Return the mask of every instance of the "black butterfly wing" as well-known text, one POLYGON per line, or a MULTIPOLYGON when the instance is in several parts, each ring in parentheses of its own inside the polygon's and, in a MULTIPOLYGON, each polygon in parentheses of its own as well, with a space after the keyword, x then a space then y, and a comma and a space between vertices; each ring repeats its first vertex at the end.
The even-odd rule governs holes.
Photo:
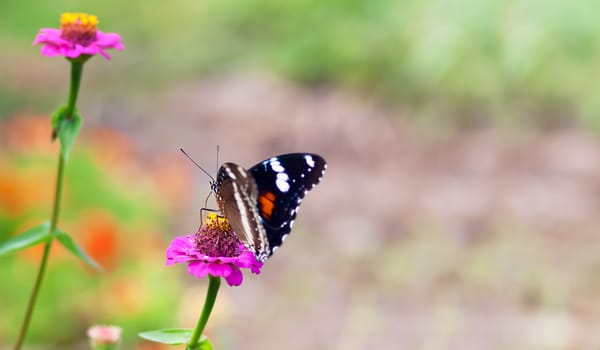
POLYGON ((280 246, 285 238, 290 232, 300 204, 306 193, 319 183, 327 167, 325 160, 320 155, 305 153, 293 153, 273 157, 255 165, 249 169, 256 183, 258 191, 257 203, 259 215, 266 233, 269 247, 268 256, 272 254, 275 249, 280 246))

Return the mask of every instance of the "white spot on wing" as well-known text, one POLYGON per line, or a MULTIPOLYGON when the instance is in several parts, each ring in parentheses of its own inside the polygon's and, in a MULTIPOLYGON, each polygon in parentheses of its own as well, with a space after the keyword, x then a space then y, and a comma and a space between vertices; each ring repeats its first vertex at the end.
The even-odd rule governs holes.
POLYGON ((276 173, 281 173, 285 171, 284 167, 281 164, 277 159, 273 158, 270 161, 270 165, 273 171, 278 172, 276 173))
POLYGON ((315 164, 314 160, 311 155, 305 155, 305 157, 304 157, 308 166, 312 168, 316 165, 315 164))
POLYGON ((277 188, 282 192, 286 192, 290 189, 290 185, 287 180, 288 179, 282 179, 278 177, 276 183, 277 188))

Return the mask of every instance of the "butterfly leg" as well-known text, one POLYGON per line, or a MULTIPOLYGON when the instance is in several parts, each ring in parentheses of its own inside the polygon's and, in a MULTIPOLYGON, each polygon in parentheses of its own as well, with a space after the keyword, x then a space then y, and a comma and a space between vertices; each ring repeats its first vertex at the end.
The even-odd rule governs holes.
POLYGON ((207 208, 204 207, 200 208, 200 210, 201 225, 203 224, 204 212, 212 212, 217 213, 217 215, 221 216, 219 210, 211 208, 207 208))

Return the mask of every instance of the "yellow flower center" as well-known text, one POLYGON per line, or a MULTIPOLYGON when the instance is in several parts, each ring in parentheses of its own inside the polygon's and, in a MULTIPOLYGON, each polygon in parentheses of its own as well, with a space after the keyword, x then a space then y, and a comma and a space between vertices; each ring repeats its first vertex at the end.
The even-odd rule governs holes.
POLYGON ((201 227, 195 235, 195 248, 200 252, 205 255, 213 257, 234 257, 240 255, 241 252, 239 239, 233 231, 227 219, 214 213, 210 213, 201 227))
POLYGON ((92 42, 96 40, 97 25, 99 22, 97 16, 84 13, 63 13, 61 16, 61 38, 62 38, 75 44, 79 44, 83 46, 87 46, 92 42))
POLYGON ((228 232, 232 230, 232 229, 227 219, 214 213, 209 213, 207 216, 205 224, 207 228, 217 230, 224 232, 228 232))

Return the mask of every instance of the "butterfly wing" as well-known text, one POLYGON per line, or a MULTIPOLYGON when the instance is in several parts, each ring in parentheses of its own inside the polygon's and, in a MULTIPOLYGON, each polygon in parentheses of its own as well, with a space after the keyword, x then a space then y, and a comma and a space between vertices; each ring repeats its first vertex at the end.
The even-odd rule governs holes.
POLYGON ((273 251, 280 246, 285 238, 290 232, 300 204, 306 193, 319 183, 327 167, 325 160, 320 155, 305 153, 293 153, 273 157, 257 164, 249 169, 257 185, 257 194, 256 201, 259 215, 268 242, 267 257, 272 255, 273 251))
POLYGON ((258 259, 262 261, 268 257, 268 243, 265 231, 261 223, 256 204, 258 199, 258 191, 256 183, 252 176, 247 170, 236 164, 232 163, 226 163, 221 166, 217 175, 216 190, 215 192, 220 211, 228 220, 232 228, 239 238, 248 248, 254 252, 258 259))

